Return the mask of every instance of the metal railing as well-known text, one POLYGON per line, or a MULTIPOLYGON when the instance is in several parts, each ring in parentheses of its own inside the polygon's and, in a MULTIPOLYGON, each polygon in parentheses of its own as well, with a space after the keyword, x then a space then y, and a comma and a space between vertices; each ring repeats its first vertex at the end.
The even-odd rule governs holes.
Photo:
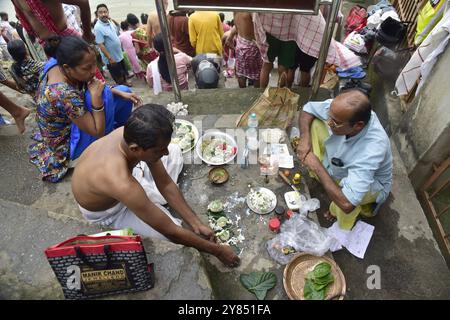
MULTIPOLYGON (((316 6, 318 10, 318 5, 323 5, 331 7, 330 13, 327 16, 325 28, 321 44, 319 55, 314 74, 312 87, 311 98, 315 98, 318 93, 328 52, 335 29, 335 24, 341 3, 341 0, 319 0, 316 6)), ((179 87, 175 61, 173 54, 172 46, 165 9, 163 5, 163 0, 155 0, 156 8, 157 10, 164 42, 164 47, 167 54, 167 59, 173 90, 175 97, 175 101, 178 102, 182 100, 180 89, 179 87)), ((254 8, 248 8, 248 11, 258 12, 258 10, 254 8)), ((207 10, 208 8, 204 6, 203 10, 207 10)))
POLYGON ((438 235, 437 240, 445 258, 450 266, 450 222, 448 224, 443 223, 444 216, 450 221, 450 217, 448 216, 450 213, 450 195, 446 190, 450 183, 450 157, 438 167, 434 166, 434 172, 422 187, 419 192, 420 197, 425 208, 425 211, 437 230, 438 235), (436 206, 436 199, 441 199, 439 206, 436 206))

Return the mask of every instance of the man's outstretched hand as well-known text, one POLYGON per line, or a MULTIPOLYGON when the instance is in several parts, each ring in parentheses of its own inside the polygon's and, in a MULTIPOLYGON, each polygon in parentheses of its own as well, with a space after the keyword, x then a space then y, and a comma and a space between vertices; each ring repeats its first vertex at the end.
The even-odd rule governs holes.
POLYGON ((219 253, 216 256, 223 264, 229 267, 233 268, 238 267, 240 263, 240 259, 229 245, 219 245, 220 249, 219 253))
POLYGON ((203 237, 211 241, 215 242, 216 238, 213 230, 207 226, 202 224, 199 225, 194 227, 193 228, 194 233, 203 237))
POLYGON ((303 162, 303 164, 309 168, 310 170, 315 171, 317 170, 317 166, 320 165, 320 161, 317 157, 313 152, 309 152, 306 156, 303 162))
POLYGON ((311 151, 311 143, 306 141, 302 139, 300 139, 300 141, 297 147, 296 153, 300 161, 304 164, 305 160, 307 156, 311 151))

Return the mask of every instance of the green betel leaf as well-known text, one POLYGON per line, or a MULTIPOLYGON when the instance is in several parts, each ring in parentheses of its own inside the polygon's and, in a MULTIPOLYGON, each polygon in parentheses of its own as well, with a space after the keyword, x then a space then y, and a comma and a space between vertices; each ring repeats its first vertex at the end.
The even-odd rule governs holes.
POLYGON ((261 290, 257 291, 253 291, 253 292, 256 296, 258 300, 264 300, 267 293, 267 290, 261 290))
POLYGON ((319 291, 313 291, 311 300, 324 300, 325 298, 325 290, 321 290, 319 291))
POLYGON ((311 280, 315 279, 314 272, 312 271, 308 272, 306 275, 306 279, 310 279, 311 280))
POLYGON ((321 278, 317 278, 311 279, 315 284, 320 285, 327 283, 330 283, 334 281, 334 277, 332 273, 331 273, 327 275, 326 276, 321 278))
POLYGON ((315 278, 320 278, 324 277, 330 273, 331 271, 331 265, 325 262, 322 262, 315 266, 314 270, 313 270, 315 278))
POLYGON ((312 281, 308 279, 305 282, 304 291, 303 289, 304 298, 308 300, 323 300, 325 297, 325 289, 321 290, 318 291, 314 289, 314 285, 312 281))
POLYGON ((319 284, 314 282, 312 282, 313 284, 314 290, 318 291, 323 289, 327 287, 328 287, 329 284, 333 283, 334 279, 330 279, 330 281, 319 284))
POLYGON ((305 299, 310 300, 312 299, 312 293, 314 290, 312 282, 310 279, 306 279, 304 287, 303 294, 305 299))
POLYGON ((274 273, 270 272, 252 272, 249 274, 243 274, 240 276, 240 280, 243 286, 249 291, 255 294, 258 299, 262 300, 265 298, 267 291, 273 288, 276 284, 276 277, 274 273))

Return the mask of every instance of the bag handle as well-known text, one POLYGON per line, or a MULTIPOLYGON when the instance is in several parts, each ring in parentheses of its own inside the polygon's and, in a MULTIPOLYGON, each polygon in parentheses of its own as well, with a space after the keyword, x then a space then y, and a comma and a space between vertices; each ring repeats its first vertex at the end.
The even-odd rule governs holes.
POLYGON ((126 236, 115 236, 111 235, 107 236, 96 237, 92 236, 81 235, 73 237, 66 240, 47 249, 52 249, 70 246, 75 245, 79 242, 83 241, 87 242, 91 244, 97 244, 107 242, 132 242, 141 241, 140 235, 126 236))
MULTIPOLYGON (((103 268, 98 266, 97 264, 89 262, 86 258, 86 255, 83 253, 82 252, 80 247, 79 246, 75 246, 77 247, 74 247, 76 254, 76 256, 82 260, 85 264, 94 269, 103 269, 103 268)), ((103 248, 104 253, 106 256, 107 260, 106 269, 109 269, 111 265, 111 256, 110 245, 104 245, 103 248)))

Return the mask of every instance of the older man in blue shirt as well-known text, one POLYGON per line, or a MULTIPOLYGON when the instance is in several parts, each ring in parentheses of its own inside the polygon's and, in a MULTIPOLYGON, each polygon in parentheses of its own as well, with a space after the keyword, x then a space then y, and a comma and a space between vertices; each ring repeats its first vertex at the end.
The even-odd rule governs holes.
POLYGON ((309 102, 304 107, 299 120, 299 124, 302 135, 297 151, 298 158, 317 176, 332 201, 325 217, 329 218, 336 217, 340 228, 347 230, 351 229, 359 215, 368 216, 374 215, 388 196, 391 188, 392 178, 392 155, 389 138, 376 115, 372 110, 368 98, 361 92, 357 90, 349 90, 332 99, 321 102, 309 102))
POLYGON ((104 4, 97 5, 97 12, 98 20, 94 27, 94 32, 96 41, 102 53, 102 58, 115 82, 118 84, 124 84, 130 86, 130 85, 127 81, 127 71, 125 66, 123 53, 120 40, 118 36, 118 30, 114 24, 110 21, 108 7, 104 4))

